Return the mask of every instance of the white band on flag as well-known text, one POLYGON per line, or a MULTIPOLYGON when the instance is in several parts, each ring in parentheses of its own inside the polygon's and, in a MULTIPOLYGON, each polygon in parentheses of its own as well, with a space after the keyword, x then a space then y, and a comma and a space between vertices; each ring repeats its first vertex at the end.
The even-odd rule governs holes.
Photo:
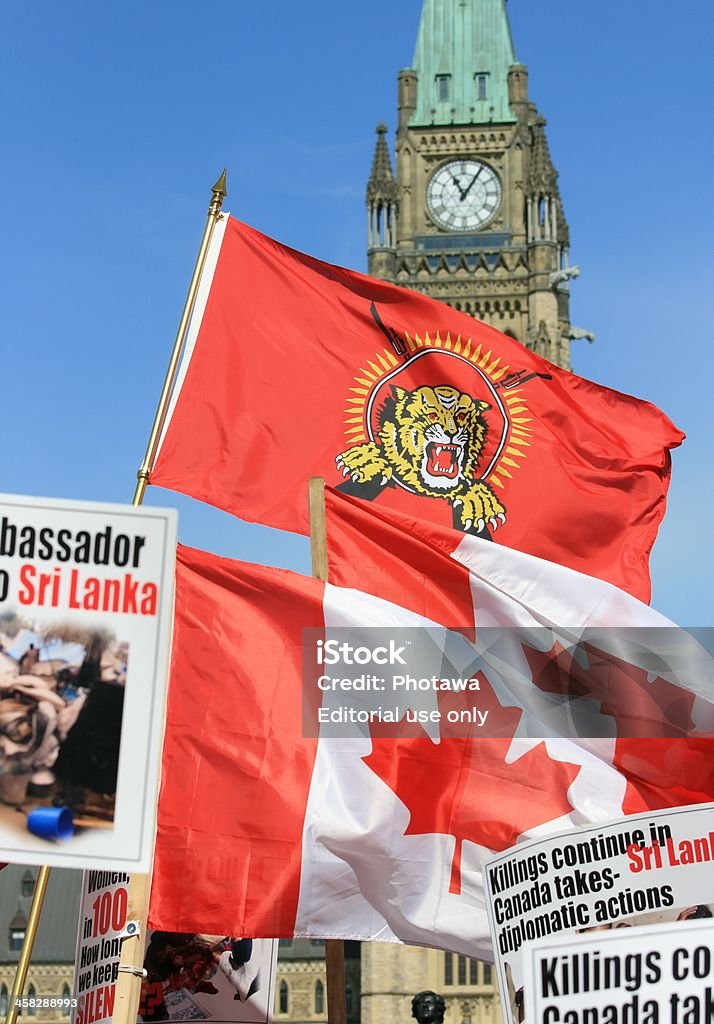
POLYGON ((216 223, 207 253, 183 351, 175 384, 172 392, 166 417, 162 429, 154 461, 158 458, 191 360, 202 321, 211 287, 229 216, 229 211, 223 211, 216 223))

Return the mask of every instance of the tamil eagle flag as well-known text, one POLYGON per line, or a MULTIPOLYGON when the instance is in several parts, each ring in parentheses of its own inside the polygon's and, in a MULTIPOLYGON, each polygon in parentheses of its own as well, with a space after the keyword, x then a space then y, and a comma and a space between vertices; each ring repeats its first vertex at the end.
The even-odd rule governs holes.
MULTIPOLYGON (((396 643, 415 630, 433 639, 439 622, 442 639, 466 641, 481 617, 517 627, 526 649, 543 658, 543 645, 532 637, 534 623, 573 622, 576 615, 591 626, 616 623, 660 626, 667 622, 646 606, 609 585, 472 537, 463 539, 485 558, 477 571, 424 544, 420 564, 382 552, 388 571, 391 558, 404 603, 277 569, 244 564, 186 548, 178 551, 175 621, 150 919, 154 929, 236 935, 337 937, 433 945, 488 959, 491 948, 481 880, 487 856, 528 838, 613 819, 643 809, 711 800, 714 795, 714 762, 705 741, 695 736, 631 742, 624 758, 616 734, 589 741, 551 734, 552 708, 569 703, 558 691, 560 661, 551 673, 530 667, 523 653, 508 673, 502 662, 502 647, 483 657, 478 675, 480 713, 490 712, 497 726, 482 739, 478 727, 410 723, 423 708, 461 709, 467 696, 455 690, 400 695, 397 724, 380 710, 390 695, 376 692, 353 695, 368 724, 346 734, 322 725, 311 732, 304 719, 327 707, 335 715, 350 697, 300 686, 306 663, 315 670, 316 645, 304 635, 343 636, 346 629, 389 631, 396 643), (547 682, 539 704, 536 691, 541 678, 547 682), (676 759, 662 745, 677 743, 676 759), (553 571, 559 591, 549 590, 553 571)), ((702 731, 697 723, 711 718, 711 707, 701 693, 701 666, 695 666, 684 687, 659 676, 652 683, 656 693, 672 685, 682 705, 677 735, 702 731)), ((349 538, 354 523, 344 519, 344 543, 357 542, 368 567, 380 545, 381 528, 349 538)), ((603 720, 613 721, 605 695, 595 694, 603 720)), ((649 679, 651 665, 634 666, 649 679)), ((653 716, 645 695, 644 714, 653 716)))
POLYGON ((149 482, 185 493, 248 520, 307 534, 306 480, 316 474, 347 493, 574 568, 611 582, 647 602, 650 593, 648 557, 664 512, 670 469, 670 451, 684 436, 655 406, 590 382, 554 366, 498 330, 426 296, 322 262, 284 246, 226 215, 216 228, 177 382, 149 482))

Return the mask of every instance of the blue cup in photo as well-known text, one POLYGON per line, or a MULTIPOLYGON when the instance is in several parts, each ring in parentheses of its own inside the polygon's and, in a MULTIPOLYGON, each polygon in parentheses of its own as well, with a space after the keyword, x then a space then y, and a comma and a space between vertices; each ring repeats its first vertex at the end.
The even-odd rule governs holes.
POLYGON ((30 832, 39 837, 48 840, 68 840, 74 833, 74 825, 72 811, 68 808, 43 807, 32 810, 27 817, 27 827, 30 832))

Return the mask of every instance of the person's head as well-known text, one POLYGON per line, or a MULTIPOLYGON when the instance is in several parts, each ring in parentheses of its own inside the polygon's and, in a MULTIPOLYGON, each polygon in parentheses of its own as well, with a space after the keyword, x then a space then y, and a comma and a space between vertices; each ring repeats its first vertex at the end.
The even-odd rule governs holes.
POLYGON ((21 700, 12 697, 0 700, 0 738, 4 737, 12 743, 19 745, 25 745, 33 739, 33 709, 21 700))
POLYGON ((31 720, 29 716, 23 716, 7 724, 2 731, 13 742, 19 744, 25 744, 32 738, 33 732, 31 720))
POLYGON ((443 997, 430 990, 426 990, 416 994, 412 1000, 412 1016, 417 1020, 418 1024, 442 1024, 446 1008, 443 997))

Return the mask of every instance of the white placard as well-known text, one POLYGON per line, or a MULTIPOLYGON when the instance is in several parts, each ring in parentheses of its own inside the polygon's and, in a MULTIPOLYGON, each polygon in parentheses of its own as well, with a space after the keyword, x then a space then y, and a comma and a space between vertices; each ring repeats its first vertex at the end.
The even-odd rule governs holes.
POLYGON ((529 945, 524 956, 525 1020, 539 1024, 709 1024, 714 1018, 714 927, 712 919, 695 919, 690 917, 671 923, 594 933, 529 945))
POLYGON ((91 869, 145 871, 150 863, 171 624, 177 517, 173 510, 0 495, 0 861, 91 869))
POLYGON ((83 876, 82 890, 77 938, 72 1006, 72 1024, 96 1024, 112 1019, 114 1008, 122 939, 127 923, 129 874, 88 870, 83 876))
MULTIPOLYGON (((524 958, 546 942, 564 942, 576 934, 611 934, 619 930, 640 932, 638 926, 685 921, 696 915, 714 923, 714 803, 629 816, 616 822, 574 830, 546 839, 523 843, 490 859, 484 873, 486 901, 506 1024, 515 1024, 524 1017, 524 958)), ((681 1024, 697 1024, 686 1019, 681 1024)))

